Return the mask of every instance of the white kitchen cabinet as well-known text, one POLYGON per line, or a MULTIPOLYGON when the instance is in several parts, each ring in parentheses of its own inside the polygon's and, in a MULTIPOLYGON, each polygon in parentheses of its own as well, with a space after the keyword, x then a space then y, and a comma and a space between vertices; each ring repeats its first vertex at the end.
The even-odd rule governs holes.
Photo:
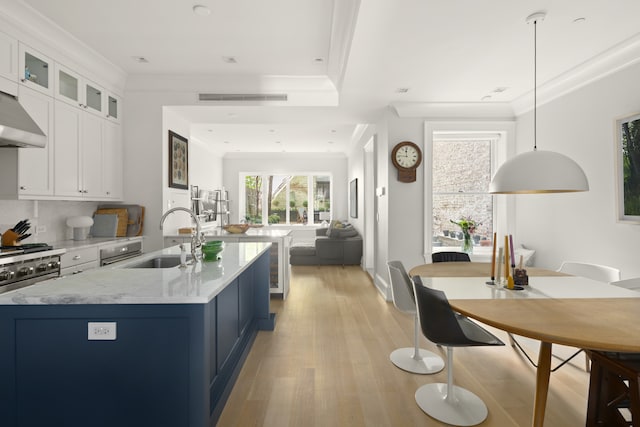
POLYGON ((55 145, 55 195, 64 198, 94 200, 122 200, 122 151, 120 126, 67 103, 55 100, 56 105, 55 124, 55 138, 60 143, 55 145))
POLYGON ((0 76, 8 79, 14 82, 18 81, 18 40, 4 33, 0 32, 0 76))
POLYGON ((98 258, 99 250, 98 246, 91 246, 89 247, 82 247, 74 249, 67 249, 67 252, 61 256, 61 275, 63 276, 81 273, 81 272, 99 267, 99 262, 98 258))
POLYGON ((121 126, 117 123, 108 121, 103 124, 102 158, 103 166, 103 189, 105 197, 116 200, 123 200, 123 151, 121 130, 121 126))
POLYGON ((83 107, 90 113, 97 115, 98 117, 105 118, 107 117, 105 112, 106 106, 105 90, 100 86, 93 82, 87 80, 83 80, 82 90, 84 97, 84 102, 83 107))
POLYGON ((95 116, 88 114, 84 110, 59 101, 55 101, 55 139, 60 142, 55 147, 55 195, 65 198, 101 199, 102 195, 102 120, 95 116))
POLYGON ((122 99, 118 95, 108 92, 106 94, 106 100, 107 104, 106 109, 106 115, 108 119, 112 121, 117 123, 121 123, 121 117, 122 99))
POLYGON ((46 56, 24 44, 19 42, 19 79, 20 83, 47 95, 53 96, 53 62, 46 56))
POLYGON ((19 148, 19 196, 52 196, 54 189, 54 150, 55 142, 52 134, 54 122, 54 102, 52 98, 24 86, 19 86, 19 102, 47 137, 45 148, 19 148))
POLYGON ((55 90, 54 95, 56 99, 67 103, 76 107, 81 108, 100 117, 107 118, 107 96, 104 89, 97 84, 89 80, 62 64, 55 63, 55 90))
POLYGON ((81 76, 72 70, 59 63, 55 63, 55 88, 54 97, 58 100, 65 102, 76 107, 81 107, 83 102, 81 98, 82 91, 81 80, 81 76))
POLYGON ((45 134, 47 138, 45 148, 29 148, 3 147, 0 156, 0 192, 3 198, 18 199, 30 199, 49 198, 53 196, 54 172, 53 158, 54 148, 54 140, 52 136, 54 107, 52 98, 23 86, 19 86, 19 102, 25 109, 45 134))
POLYGON ((54 195, 69 198, 81 198, 83 194, 80 165, 81 157, 80 147, 81 127, 81 117, 84 113, 80 109, 59 101, 55 101, 54 139, 59 142, 56 146, 54 151, 55 173, 55 184, 54 195))
POLYGON ((105 121, 101 118, 91 114, 83 114, 81 118, 80 126, 81 130, 81 139, 79 143, 80 155, 80 180, 83 191, 83 197, 98 200, 106 197, 103 186, 104 166, 102 155, 102 149, 104 136, 103 129, 105 121))

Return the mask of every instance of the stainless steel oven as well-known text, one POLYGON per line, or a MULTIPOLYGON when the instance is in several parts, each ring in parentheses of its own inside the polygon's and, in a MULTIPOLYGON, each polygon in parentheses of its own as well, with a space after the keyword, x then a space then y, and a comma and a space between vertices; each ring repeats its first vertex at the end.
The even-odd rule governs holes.
POLYGON ((142 241, 135 241, 133 242, 127 242, 111 246, 100 250, 100 266, 105 266, 131 258, 138 256, 142 254, 142 241))
POLYGON ((60 276, 60 256, 65 253, 65 249, 54 249, 50 246, 41 244, 32 244, 22 247, 18 246, 12 247, 2 247, 0 254, 0 293, 16 289, 36 283, 40 281, 60 276))

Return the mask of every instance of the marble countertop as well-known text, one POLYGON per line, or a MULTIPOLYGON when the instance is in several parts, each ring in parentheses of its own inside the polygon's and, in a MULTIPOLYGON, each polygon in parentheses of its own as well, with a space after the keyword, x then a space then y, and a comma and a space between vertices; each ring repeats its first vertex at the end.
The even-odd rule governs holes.
MULTIPOLYGON (((242 238, 269 237, 278 238, 285 237, 291 234, 293 230, 285 229, 275 229, 267 227, 251 227, 244 233, 230 233, 218 227, 214 228, 202 229, 206 237, 227 237, 242 238)), ((190 238, 190 235, 186 234, 177 234, 175 235, 166 235, 163 237, 171 237, 190 238)))
POLYGON ((270 248, 269 242, 242 242, 238 243, 226 242, 220 260, 216 261, 199 262, 182 269, 178 267, 166 268, 126 268, 138 263, 161 256, 179 256, 180 252, 178 245, 144 255, 109 266, 87 271, 80 274, 47 280, 19 289, 0 294, 0 305, 44 305, 77 304, 195 304, 207 303, 217 295, 259 256, 270 248))
POLYGON ((100 237, 96 238, 90 237, 84 240, 65 240, 57 241, 49 243, 53 248, 58 249, 65 249, 70 250, 102 245, 103 244, 124 242, 134 240, 143 240, 143 236, 139 236, 135 237, 100 237))

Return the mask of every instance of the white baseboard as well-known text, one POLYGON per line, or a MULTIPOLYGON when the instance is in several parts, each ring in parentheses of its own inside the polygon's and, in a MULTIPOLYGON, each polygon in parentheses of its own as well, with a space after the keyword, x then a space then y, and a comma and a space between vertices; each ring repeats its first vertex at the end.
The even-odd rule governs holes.
POLYGON ((390 301, 392 300, 390 291, 390 287, 389 285, 384 278, 377 274, 375 276, 374 283, 377 289, 386 301, 390 301))

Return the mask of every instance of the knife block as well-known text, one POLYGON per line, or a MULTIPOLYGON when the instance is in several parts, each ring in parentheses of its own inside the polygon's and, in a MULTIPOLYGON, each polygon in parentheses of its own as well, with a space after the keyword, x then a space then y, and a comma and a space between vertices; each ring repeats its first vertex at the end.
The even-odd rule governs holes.
POLYGON ((10 229, 5 231, 2 235, 2 239, 1 240, 2 246, 18 246, 19 244, 17 240, 19 236, 19 234, 10 229))

